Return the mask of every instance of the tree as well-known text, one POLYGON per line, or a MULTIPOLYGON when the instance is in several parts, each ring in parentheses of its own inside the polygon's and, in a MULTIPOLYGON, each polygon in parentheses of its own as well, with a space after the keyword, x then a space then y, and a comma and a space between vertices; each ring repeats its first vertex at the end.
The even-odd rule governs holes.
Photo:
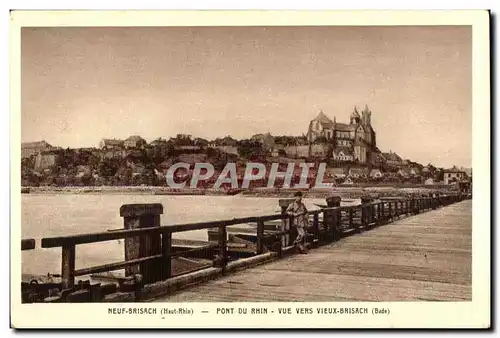
POLYGON ((119 164, 117 160, 109 159, 104 159, 106 160, 101 161, 98 166, 98 175, 102 177, 111 177, 115 175, 118 170, 119 166, 119 164))
POLYGON ((252 156, 256 155, 258 156, 266 153, 261 142, 252 140, 242 140, 238 142, 238 153, 243 157, 248 159, 252 156))
POLYGON ((438 168, 440 169, 437 169, 434 176, 435 180, 440 182, 444 180, 444 170, 442 168, 438 168))

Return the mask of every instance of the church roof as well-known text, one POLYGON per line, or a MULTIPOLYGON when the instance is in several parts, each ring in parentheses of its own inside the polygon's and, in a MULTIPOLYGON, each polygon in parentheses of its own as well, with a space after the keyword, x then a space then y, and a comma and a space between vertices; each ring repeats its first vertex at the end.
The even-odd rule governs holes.
POLYGON ((396 153, 390 152, 388 153, 382 153, 382 156, 387 160, 395 161, 400 162, 402 161, 401 157, 399 157, 396 153))
POLYGON ((315 122, 319 121, 321 125, 325 128, 332 128, 334 123, 333 122, 333 121, 326 116, 323 112, 324 111, 320 111, 319 115, 311 122, 315 122))
POLYGON ((136 142, 144 140, 143 138, 138 135, 132 135, 125 140, 127 141, 131 141, 136 142))

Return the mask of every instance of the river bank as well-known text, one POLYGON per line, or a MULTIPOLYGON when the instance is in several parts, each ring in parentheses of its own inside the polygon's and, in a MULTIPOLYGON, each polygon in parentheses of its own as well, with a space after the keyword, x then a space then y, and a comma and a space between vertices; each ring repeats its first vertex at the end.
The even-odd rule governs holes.
MULTIPOLYGON (((88 187, 58 187, 45 186, 41 187, 21 187, 22 193, 39 194, 122 194, 145 195, 195 195, 218 196, 225 196, 235 194, 248 197, 273 198, 285 198, 293 196, 297 189, 260 188, 228 192, 222 189, 179 189, 151 186, 110 186, 88 187)), ((413 195, 429 194, 430 193, 451 191, 451 187, 441 186, 423 186, 419 185, 411 186, 363 186, 335 187, 327 189, 319 189, 301 190, 307 198, 324 198, 331 195, 338 195, 344 198, 359 198, 369 195, 376 195, 380 197, 399 197, 413 195)))

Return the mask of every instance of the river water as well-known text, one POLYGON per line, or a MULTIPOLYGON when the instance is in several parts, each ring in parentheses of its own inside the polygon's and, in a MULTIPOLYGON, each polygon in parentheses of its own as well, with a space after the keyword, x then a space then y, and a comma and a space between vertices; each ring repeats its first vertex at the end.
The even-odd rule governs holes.
MULTIPOLYGON (((161 219, 161 225, 165 225, 206 221, 212 221, 242 217, 274 214, 280 212, 278 205, 279 198, 265 198, 237 196, 186 196, 114 194, 22 194, 22 238, 35 238, 37 250, 22 251, 22 274, 46 275, 48 273, 60 273, 61 265, 61 248, 45 249, 40 248, 40 238, 104 231, 123 228, 123 220, 118 213, 122 204, 143 203, 161 203, 165 209, 161 219)), ((111 241, 76 246, 76 269, 116 262, 124 260, 123 241, 111 241)), ((175 233, 173 238, 207 240, 206 230, 175 233)), ((317 209, 314 203, 325 204, 324 199, 303 199, 309 210, 317 209)), ((358 204, 358 200, 341 203, 344 204, 358 204)))

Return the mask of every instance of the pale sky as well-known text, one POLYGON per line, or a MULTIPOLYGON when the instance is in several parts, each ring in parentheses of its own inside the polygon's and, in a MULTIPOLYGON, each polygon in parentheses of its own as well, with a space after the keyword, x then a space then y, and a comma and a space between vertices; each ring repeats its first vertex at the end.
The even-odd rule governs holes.
POLYGON ((328 116, 346 124, 355 104, 362 109, 366 103, 372 111, 372 124, 377 134, 377 144, 382 151, 396 151, 400 156, 425 164, 431 162, 438 166, 471 166, 472 122, 472 32, 469 26, 411 27, 251 27, 65 28, 22 28, 22 142, 45 140, 54 146, 84 147, 97 146, 101 138, 125 138, 133 134, 139 134, 149 141, 159 137, 168 138, 180 132, 210 139, 228 135, 238 138, 247 138, 254 134, 270 132, 274 135, 299 135, 306 133, 309 121, 322 110, 328 116))

